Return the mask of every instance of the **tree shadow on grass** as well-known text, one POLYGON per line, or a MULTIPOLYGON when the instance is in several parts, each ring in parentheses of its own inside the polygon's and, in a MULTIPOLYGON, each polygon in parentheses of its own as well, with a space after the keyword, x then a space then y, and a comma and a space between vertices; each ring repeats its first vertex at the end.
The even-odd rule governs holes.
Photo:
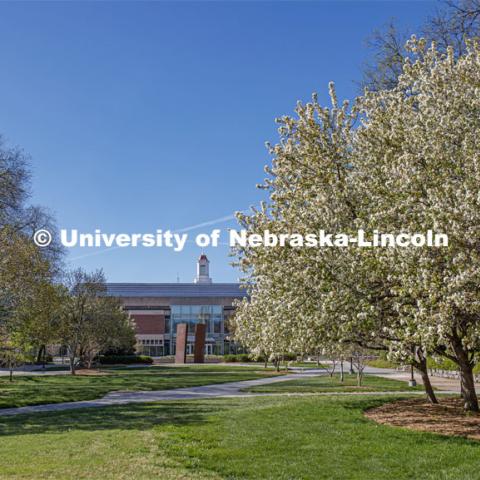
POLYGON ((339 397, 338 404, 341 404, 343 408, 347 409, 360 410, 364 410, 369 408, 373 408, 381 405, 387 403, 395 401, 402 399, 409 398, 409 396, 396 393, 397 392, 392 392, 391 395, 375 396, 375 392, 372 392, 371 396, 369 395, 361 396, 339 397))
POLYGON ((61 412, 54 412, 20 415, 13 417, 0 418, 0 436, 54 433, 78 430, 85 431, 124 430, 148 430, 158 425, 171 425, 175 426, 201 424, 208 422, 208 415, 215 413, 222 409, 227 408, 220 405, 206 402, 184 403, 160 402, 145 404, 133 404, 100 408, 92 408, 72 410, 61 412))

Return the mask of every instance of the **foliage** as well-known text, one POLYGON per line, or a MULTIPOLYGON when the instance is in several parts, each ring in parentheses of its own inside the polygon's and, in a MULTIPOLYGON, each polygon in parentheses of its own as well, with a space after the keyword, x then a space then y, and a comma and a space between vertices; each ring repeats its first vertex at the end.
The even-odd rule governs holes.
MULTIPOLYGON (((242 362, 244 363, 249 362, 264 362, 269 360, 263 355, 241 354, 227 354, 220 357, 223 362, 242 362)), ((297 355, 293 354, 284 354, 282 358, 283 361, 292 361, 297 359, 297 355)))
POLYGON ((123 310, 119 300, 105 295, 106 288, 104 276, 102 271, 87 273, 80 269, 69 272, 66 281, 66 291, 61 305, 60 316, 59 335, 61 344, 67 346, 71 372, 75 374, 76 360, 78 356, 82 364, 90 368, 93 361, 102 350, 110 348, 122 348, 131 349, 135 343, 135 339, 133 327, 128 316, 123 310))
POLYGON ((222 357, 223 362, 251 362, 254 360, 250 354, 227 354, 222 357))
POLYGON ((251 296, 240 303, 234 322, 235 337, 253 352, 279 358, 282 353, 314 353, 326 349, 350 349, 352 344, 375 350, 389 350, 390 359, 413 364, 420 370, 431 400, 436 401, 428 380, 426 357, 428 353, 445 356, 458 364, 462 374, 462 392, 466 409, 478 410, 472 374, 476 351, 480 348, 480 248, 479 168, 478 164, 480 112, 480 49, 477 43, 470 42, 466 53, 457 57, 451 48, 445 54, 413 36, 407 46, 412 58, 406 58, 396 86, 390 89, 364 93, 350 109, 347 101, 339 105, 333 84, 330 85, 331 107, 322 107, 314 96, 311 103, 297 105, 295 117, 284 117, 279 120, 280 143, 269 147, 274 160, 266 170, 269 175, 262 186, 269 194, 269 200, 249 215, 238 214, 239 222, 249 233, 297 233, 304 236, 321 230, 355 236, 358 231, 389 233, 422 233, 429 229, 449 236, 449 247, 367 248, 311 248, 250 246, 238 247, 235 252, 245 275, 243 281, 251 296))
POLYGON ((16 363, 23 362, 32 348, 38 348, 45 343, 52 340, 52 326, 55 318, 49 316, 55 308, 55 288, 52 282, 58 277, 61 267, 62 250, 55 239, 48 248, 41 249, 36 246, 31 238, 37 229, 46 228, 55 234, 55 226, 49 213, 39 207, 28 204, 30 192, 30 175, 27 156, 20 150, 7 148, 0 137, 0 315, 0 326, 2 341, 0 347, 6 352, 16 352, 16 363))

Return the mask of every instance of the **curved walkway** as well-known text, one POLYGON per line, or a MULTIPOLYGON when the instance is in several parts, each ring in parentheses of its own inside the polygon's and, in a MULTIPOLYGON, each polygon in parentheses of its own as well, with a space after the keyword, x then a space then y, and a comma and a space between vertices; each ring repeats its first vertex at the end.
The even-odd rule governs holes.
MULTIPOLYGON (((140 391, 136 392, 122 391, 110 392, 101 399, 93 400, 37 405, 21 407, 0 409, 0 416, 9 416, 45 412, 53 412, 77 409, 102 407, 135 403, 144 403, 160 401, 201 399, 264 396, 309 396, 316 395, 320 396, 343 395, 387 395, 410 394, 423 394, 423 391, 351 392, 286 393, 253 393, 245 392, 241 390, 256 386, 275 383, 302 378, 317 376, 325 372, 312 371, 308 373, 291 374, 278 377, 271 377, 245 381, 232 382, 220 384, 156 391, 140 391)), ((453 393, 447 391, 441 393, 453 393)))

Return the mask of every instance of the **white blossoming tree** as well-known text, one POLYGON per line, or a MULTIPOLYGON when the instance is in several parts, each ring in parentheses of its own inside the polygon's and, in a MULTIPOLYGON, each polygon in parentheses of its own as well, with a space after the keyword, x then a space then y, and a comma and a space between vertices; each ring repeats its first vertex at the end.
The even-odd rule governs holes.
POLYGON ((414 62, 407 60, 396 89, 366 94, 359 102, 359 111, 364 124, 357 130, 355 147, 358 184, 365 186, 364 207, 370 214, 368 227, 391 231, 424 232, 428 229, 449 234, 448 248, 412 248, 381 252, 393 283, 393 306, 399 315, 403 336, 423 345, 424 349, 449 358, 458 365, 461 377, 461 387, 466 409, 479 411, 472 371, 480 345, 480 82, 480 52, 478 44, 469 41, 467 53, 456 59, 452 48, 445 54, 439 54, 434 44, 427 48, 424 41, 413 37, 407 47, 417 56, 414 62))
POLYGON ((413 38, 409 46, 417 60, 406 64, 395 89, 364 94, 349 112, 347 102, 339 107, 331 85, 332 108, 321 107, 314 96, 312 103, 296 107, 297 118, 285 117, 280 120, 280 142, 270 149, 274 159, 263 187, 270 192, 270 200, 250 215, 239 215, 240 224, 250 232, 297 233, 305 235, 323 229, 329 232, 355 233, 358 229, 416 233, 431 229, 449 234, 449 248, 346 248, 244 247, 236 250, 251 296, 236 315, 236 334, 240 341, 248 336, 250 349, 260 337, 271 351, 305 351, 320 346, 356 344, 367 348, 388 349, 392 355, 419 368, 431 402, 436 401, 426 370, 426 354, 444 355, 457 363, 461 374, 462 393, 467 410, 478 410, 472 371, 480 344, 479 312, 480 197, 479 130, 480 114, 480 66, 478 46, 470 44, 468 53, 456 59, 451 51, 443 56, 433 47, 426 51, 424 43, 413 38))

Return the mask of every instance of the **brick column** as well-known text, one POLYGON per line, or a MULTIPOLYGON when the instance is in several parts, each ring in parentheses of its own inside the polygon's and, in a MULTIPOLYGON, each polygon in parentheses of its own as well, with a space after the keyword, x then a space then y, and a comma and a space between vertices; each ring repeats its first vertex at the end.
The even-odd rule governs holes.
POLYGON ((194 363, 204 363, 205 344, 206 330, 206 325, 198 323, 195 327, 195 333, 194 356, 194 363))
POLYGON ((177 324, 176 337, 176 345, 175 364, 186 364, 187 341, 188 331, 188 326, 185 322, 181 324, 177 324))

